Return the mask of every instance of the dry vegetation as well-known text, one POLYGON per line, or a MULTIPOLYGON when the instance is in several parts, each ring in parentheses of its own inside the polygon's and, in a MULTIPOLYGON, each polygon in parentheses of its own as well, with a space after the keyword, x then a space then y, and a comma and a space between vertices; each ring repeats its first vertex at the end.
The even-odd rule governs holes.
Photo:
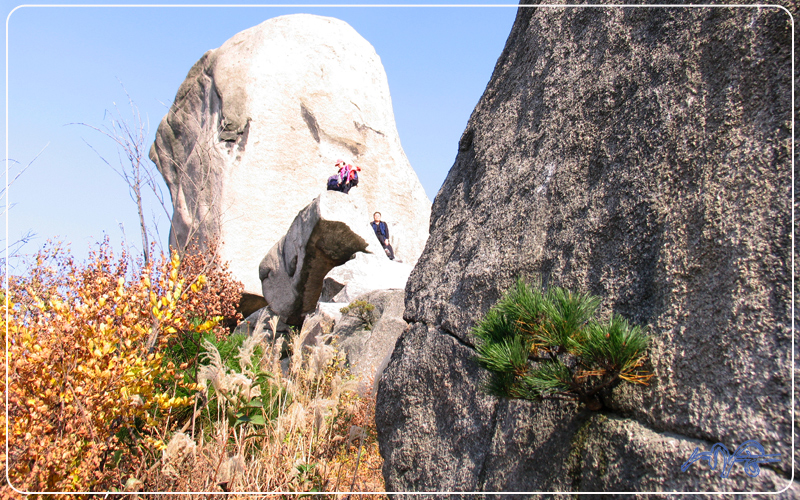
MULTIPOLYGON (((125 255, 115 258, 106 243, 84 264, 79 264, 57 246, 45 248, 34 257, 26 274, 9 277, 1 320, 8 329, 8 392, 9 436, 8 476, 15 488, 30 492, 137 492, 144 497, 147 492, 288 492, 383 491, 374 421, 374 397, 356 394, 356 384, 328 336, 311 341, 304 330, 285 339, 275 331, 277 320, 258 326, 252 336, 230 335, 222 325, 236 322, 234 307, 242 288, 210 254, 191 251, 181 259, 176 255, 150 259, 147 265, 132 263, 125 255)), ((0 498, 15 495, 7 484, 0 489, 0 498)))

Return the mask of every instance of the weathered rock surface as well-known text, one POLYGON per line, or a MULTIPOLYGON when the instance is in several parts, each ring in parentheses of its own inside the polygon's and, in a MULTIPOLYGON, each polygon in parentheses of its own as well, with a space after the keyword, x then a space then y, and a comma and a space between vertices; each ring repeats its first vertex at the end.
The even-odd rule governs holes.
MULTIPOLYGON (((236 327, 232 333, 236 335, 240 334, 249 336, 258 330, 265 330, 270 332, 269 322, 276 314, 267 306, 257 310, 242 320, 236 327)), ((290 331, 290 326, 279 320, 276 326, 276 330, 279 335, 284 335, 290 331)), ((272 338, 271 333, 267 338, 272 338)))
POLYGON ((324 190, 327 177, 335 173, 334 163, 339 157, 362 167, 359 186, 350 191, 364 198, 368 212, 381 211, 385 220, 403 220, 405 227, 399 254, 407 262, 415 262, 425 245, 431 204, 403 152, 396 130, 387 80, 379 58, 372 46, 343 21, 325 17, 301 14, 274 18, 234 36, 217 49, 208 51, 192 68, 177 93, 173 106, 160 125, 150 154, 169 187, 174 209, 171 242, 181 244, 196 236, 203 243, 218 237, 221 242, 220 255, 236 278, 244 283, 247 294, 261 295, 257 270, 264 253, 284 235, 298 212, 324 190))
POLYGON ((328 300, 332 302, 348 303, 360 296, 374 290, 404 289, 413 267, 409 264, 389 260, 381 249, 381 245, 373 234, 374 241, 370 248, 375 254, 358 253, 346 263, 331 270, 324 279, 324 286, 331 292, 336 292, 328 300))
POLYGON ((324 277, 335 267, 345 264, 358 252, 371 252, 376 250, 382 254, 379 243, 369 225, 369 218, 362 202, 358 197, 334 191, 325 191, 299 212, 287 232, 270 250, 260 263, 258 271, 262 284, 262 292, 271 309, 289 324, 299 326, 304 315, 314 310, 322 292, 324 277))
POLYGON ((346 304, 333 304, 320 303, 316 312, 305 320, 310 330, 309 337, 323 333, 332 333, 336 339, 337 347, 346 354, 351 372, 360 379, 360 392, 367 393, 374 390, 374 382, 380 375, 391 355, 397 339, 407 327, 407 323, 403 320, 404 306, 404 292, 401 288, 391 290, 374 290, 353 299, 366 301, 374 306, 372 313, 373 323, 369 331, 357 314, 353 312, 335 317, 330 311, 330 306, 335 306, 337 311, 346 304))
POLYGON ((774 8, 521 8, 505 49, 460 141, 458 157, 435 201, 432 212, 430 240, 406 287, 406 318, 413 326, 401 337, 379 385, 376 417, 387 491, 779 491, 789 486, 783 497, 800 498, 798 487, 792 482, 791 401, 791 23, 786 11, 774 8), (602 297, 603 313, 617 312, 637 324, 650 326, 653 378, 648 388, 621 384, 605 401, 605 414, 592 413, 565 402, 500 401, 481 392, 482 372, 472 360, 475 340, 469 330, 520 274, 602 297), (763 467, 758 478, 747 477, 741 464, 735 464, 728 479, 701 462, 682 473, 680 466, 697 446, 704 452, 719 441, 732 450, 748 439, 758 440, 769 453, 781 453, 782 462, 763 467))
POLYGON ((409 325, 403 320, 404 306, 404 292, 401 288, 392 290, 376 290, 360 296, 355 300, 363 300, 375 306, 373 313, 374 320, 371 329, 367 330, 359 318, 351 312, 343 317, 336 323, 333 332, 338 339, 338 345, 346 354, 353 373, 367 383, 370 391, 374 380, 379 377, 394 349, 396 341, 409 325))

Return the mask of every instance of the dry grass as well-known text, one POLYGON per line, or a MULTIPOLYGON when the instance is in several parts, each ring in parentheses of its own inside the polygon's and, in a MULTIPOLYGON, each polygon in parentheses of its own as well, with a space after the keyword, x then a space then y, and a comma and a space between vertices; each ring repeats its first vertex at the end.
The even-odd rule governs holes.
POLYGON ((291 354, 287 366, 281 367, 282 338, 275 331, 277 317, 270 324, 275 341, 265 341, 267 325, 258 325, 249 340, 239 350, 241 373, 225 367, 213 346, 208 345, 207 365, 201 368, 200 380, 208 380, 207 405, 196 412, 191 425, 184 425, 185 433, 174 433, 163 456, 135 486, 141 491, 254 492, 384 492, 374 419, 374 396, 356 394, 358 381, 349 376, 343 357, 329 342, 329 335, 321 338, 311 345, 304 345, 308 332, 304 331, 289 338, 291 354), (265 425, 231 422, 230 413, 242 414, 248 403, 258 397, 265 407, 259 411, 265 425), (263 395, 252 383, 259 373, 282 374, 271 381, 278 390, 263 395), (252 356, 256 342, 266 346, 260 356, 252 356))

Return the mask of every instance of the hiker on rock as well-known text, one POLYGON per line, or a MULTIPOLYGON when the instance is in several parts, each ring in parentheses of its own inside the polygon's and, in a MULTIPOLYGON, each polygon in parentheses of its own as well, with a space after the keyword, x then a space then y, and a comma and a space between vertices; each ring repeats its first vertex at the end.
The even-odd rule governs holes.
POLYGON ((389 232, 387 224, 381 221, 381 212, 375 212, 373 216, 374 220, 370 223, 387 256, 391 260, 395 259, 393 249, 389 241, 389 232))
POLYGON ((351 165, 340 159, 338 159, 335 165, 339 169, 336 175, 329 177, 327 189, 343 192, 347 194, 351 188, 357 186, 358 182, 358 176, 357 172, 362 170, 360 167, 351 165))

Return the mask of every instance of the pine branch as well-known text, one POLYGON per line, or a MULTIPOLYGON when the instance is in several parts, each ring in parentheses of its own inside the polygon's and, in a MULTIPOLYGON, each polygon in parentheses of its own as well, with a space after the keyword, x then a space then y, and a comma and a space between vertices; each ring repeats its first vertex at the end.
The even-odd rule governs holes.
POLYGON ((490 393, 504 397, 531 399, 561 399, 578 400, 594 410, 603 407, 596 395, 605 389, 614 387, 623 380, 645 385, 652 375, 640 369, 644 362, 649 339, 638 326, 630 326, 624 318, 614 314, 607 322, 600 323, 592 317, 599 307, 599 299, 590 295, 573 293, 560 288, 554 288, 544 293, 530 287, 519 278, 516 283, 472 330, 477 339, 478 363, 493 373, 484 389, 490 393), (564 354, 570 354, 564 360, 570 363, 569 367, 562 360, 564 354), (600 377, 599 385, 591 377, 600 377))

